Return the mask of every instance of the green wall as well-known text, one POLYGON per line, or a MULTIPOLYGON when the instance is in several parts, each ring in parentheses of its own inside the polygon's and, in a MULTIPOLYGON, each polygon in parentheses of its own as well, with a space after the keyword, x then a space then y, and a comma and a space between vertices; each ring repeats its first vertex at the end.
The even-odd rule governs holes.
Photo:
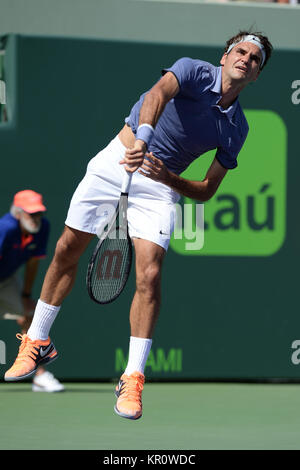
MULTIPOLYGON (((298 357, 291 344, 300 337, 300 322, 298 312, 298 273, 297 264, 299 251, 298 184, 299 165, 298 154, 299 105, 292 103, 292 83, 300 77, 299 50, 277 50, 258 81, 241 94, 241 102, 246 111, 251 127, 248 141, 239 158, 239 167, 229 174, 214 200, 205 205, 206 222, 211 227, 205 231, 204 249, 191 255, 177 249, 173 241, 163 269, 163 299, 161 312, 146 372, 148 377, 167 378, 298 378, 300 365, 296 365, 298 357), (256 204, 255 220, 262 225, 268 214, 274 222, 260 229, 253 229, 254 222, 248 226, 250 197, 256 204)), ((220 48, 200 46, 102 40, 54 38, 18 35, 9 37, 7 48, 7 83, 10 123, 0 125, 1 171, 0 212, 7 212, 15 191, 30 188, 43 193, 52 227, 48 259, 43 262, 35 290, 38 297, 43 277, 62 229, 72 193, 83 176, 88 162, 118 132, 136 98, 159 78, 161 69, 183 56, 197 57, 217 65, 221 54, 220 48)), ((128 311, 134 288, 134 271, 123 295, 110 306, 98 306, 90 301, 85 288, 85 272, 92 245, 81 261, 75 288, 65 302, 51 332, 61 357, 50 367, 60 378, 113 378, 119 376, 127 353, 129 332, 128 311)), ((0 339, 7 343, 7 364, 13 360, 18 346, 13 336, 17 331, 15 323, 1 321, 0 339)), ((209 153, 189 170, 188 177, 201 178, 212 157, 209 153)))

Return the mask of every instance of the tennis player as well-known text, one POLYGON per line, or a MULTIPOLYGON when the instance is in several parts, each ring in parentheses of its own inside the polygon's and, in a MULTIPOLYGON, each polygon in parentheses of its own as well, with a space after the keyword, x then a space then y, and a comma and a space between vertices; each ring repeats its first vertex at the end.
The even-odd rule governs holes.
MULTIPOLYGON (((22 333, 17 335, 18 339, 26 338, 26 333, 31 322, 36 303, 32 297, 32 291, 38 270, 40 259, 46 258, 46 250, 49 234, 49 222, 43 215, 46 210, 41 195, 31 190, 24 190, 15 194, 10 211, 0 218, 0 318, 17 321, 22 333), (19 276, 18 270, 25 265, 23 282, 19 276)), ((64 390, 64 386, 48 371, 44 367, 39 366, 33 379, 32 391, 55 392, 64 390)))
POLYGON ((228 40, 218 67, 206 62, 189 58, 181 58, 170 67, 162 70, 162 77, 149 91, 142 95, 131 111, 123 128, 110 144, 90 161, 86 174, 73 195, 66 221, 66 227, 57 245, 55 254, 46 276, 31 326, 23 340, 22 357, 18 357, 15 363, 5 374, 5 380, 19 380, 34 372, 41 345, 52 344, 48 334, 64 299, 70 291, 74 283, 78 261, 94 234, 98 234, 100 219, 106 215, 101 213, 101 204, 108 203, 116 205, 119 199, 124 170, 134 172, 129 194, 128 217, 129 233, 134 243, 136 258, 136 290, 130 309, 130 322, 131 332, 128 363, 115 391, 118 398, 115 408, 117 414, 128 419, 139 419, 142 414, 142 392, 145 378, 144 369, 151 346, 154 327, 159 314, 161 269, 173 228, 173 219, 170 215, 181 195, 201 201, 207 201, 214 195, 227 172, 237 166, 237 157, 245 141, 248 131, 248 126, 238 100, 239 93, 249 84, 256 81, 272 52, 272 47, 267 37, 260 34, 244 31, 228 40), (215 157, 202 181, 189 181, 179 176, 193 160, 211 149, 216 149, 215 157))

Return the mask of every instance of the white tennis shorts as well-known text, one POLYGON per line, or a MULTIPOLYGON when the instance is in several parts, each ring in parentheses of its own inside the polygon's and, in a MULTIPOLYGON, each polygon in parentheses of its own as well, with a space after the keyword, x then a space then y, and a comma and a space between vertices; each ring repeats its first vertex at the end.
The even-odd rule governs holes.
MULTIPOLYGON (((72 198, 65 223, 69 227, 89 233, 100 235, 112 216, 112 212, 117 206, 120 197, 121 187, 125 171, 124 166, 119 164, 123 157, 126 149, 118 137, 115 137, 104 150, 100 151, 89 163, 86 174, 78 186, 72 198)), ((176 214, 175 204, 180 199, 180 195, 167 186, 135 172, 132 177, 128 200, 128 210, 127 215, 130 238, 139 238, 151 241, 167 250, 172 232, 173 232, 176 214)))

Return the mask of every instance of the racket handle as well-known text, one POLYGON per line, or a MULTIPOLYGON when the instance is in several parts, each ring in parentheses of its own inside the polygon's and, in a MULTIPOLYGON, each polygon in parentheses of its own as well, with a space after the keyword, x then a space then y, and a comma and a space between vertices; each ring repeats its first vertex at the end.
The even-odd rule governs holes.
POLYGON ((122 184, 121 191, 123 193, 124 193, 128 194, 130 186, 133 173, 125 171, 125 173, 122 184))

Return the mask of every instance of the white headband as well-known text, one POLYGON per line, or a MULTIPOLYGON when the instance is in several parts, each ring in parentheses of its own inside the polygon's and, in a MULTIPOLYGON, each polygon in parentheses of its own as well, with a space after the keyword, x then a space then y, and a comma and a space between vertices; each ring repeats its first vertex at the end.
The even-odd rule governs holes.
POLYGON ((248 36, 244 36, 243 39, 237 42, 231 44, 228 48, 226 53, 228 54, 235 46, 243 42, 249 42, 255 44, 260 49, 262 56, 262 60, 260 66, 260 68, 262 68, 265 61, 266 55, 264 46, 261 44, 260 40, 257 36, 251 35, 246 35, 248 36))

